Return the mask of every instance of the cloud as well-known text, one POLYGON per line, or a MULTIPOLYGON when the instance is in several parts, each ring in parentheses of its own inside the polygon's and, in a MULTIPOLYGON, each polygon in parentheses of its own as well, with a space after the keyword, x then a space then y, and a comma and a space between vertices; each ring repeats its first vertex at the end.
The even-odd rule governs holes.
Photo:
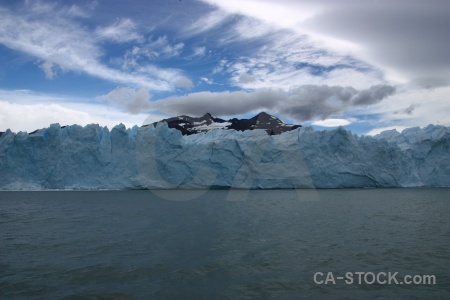
POLYGON ((343 113, 348 109, 352 107, 364 106, 365 107, 371 104, 380 102, 395 91, 395 88, 391 86, 374 86, 364 90, 357 90, 352 87, 331 86, 323 85, 318 86, 314 85, 307 85, 292 90, 287 100, 281 105, 277 109, 281 114, 288 115, 299 121, 308 121, 316 119, 323 120, 335 115, 339 115, 343 113), (386 89, 388 91, 382 92, 386 89))
POLYGON ((22 131, 30 132, 42 128, 47 127, 51 124, 61 122, 61 125, 72 124, 87 124, 94 120, 89 120, 89 115, 83 112, 69 109, 58 104, 20 104, 0 101, 0 131, 5 131, 6 129, 10 129, 15 132, 22 131))
POLYGON ((136 32, 136 26, 134 22, 128 18, 124 18, 115 22, 111 25, 106 27, 98 27, 94 33, 103 39, 108 40, 119 43, 129 42, 135 40, 139 40, 143 38, 136 32))
MULTIPOLYGON (((332 49, 327 49, 308 37, 293 31, 284 29, 251 17, 239 15, 231 15, 224 10, 217 9, 210 12, 202 19, 197 21, 190 32, 190 36, 195 36, 204 40, 214 40, 217 48, 211 48, 211 52, 216 57, 220 54, 213 71, 213 79, 217 82, 221 75, 226 76, 227 82, 235 87, 244 89, 277 88, 288 90, 294 86, 309 84, 346 85, 352 86, 358 89, 365 89, 372 85, 385 83, 382 72, 366 63, 351 57, 346 54, 338 53, 332 49), (233 53, 229 53, 229 49, 233 49, 233 53), (210 23, 206 24, 205 20, 209 20, 210 23)), ((230 5, 236 1, 227 2, 222 5, 230 5)), ((223 77, 219 80, 224 81, 223 77)))
POLYGON ((44 71, 46 79, 52 79, 56 76, 57 70, 57 66, 50 61, 44 61, 41 65, 40 63, 40 68, 44 71))
POLYGON ((98 96, 97 99, 105 100, 112 104, 117 106, 122 107, 128 112, 132 114, 137 114, 143 111, 149 110, 151 107, 149 100, 150 100, 150 96, 149 91, 143 88, 136 89, 124 87, 120 87, 113 90, 106 95, 98 96))
POLYGON ((154 60, 160 56, 160 52, 157 52, 149 47, 143 46, 133 46, 131 49, 127 50, 123 58, 116 60, 117 64, 121 66, 123 70, 147 77, 154 78, 165 83, 170 90, 173 87, 182 87, 189 88, 193 87, 192 81, 183 74, 185 73, 178 69, 168 68, 161 68, 147 62, 150 60, 154 60))
POLYGON ((89 18, 92 14, 93 11, 98 4, 98 2, 97 1, 93 1, 85 7, 81 7, 77 5, 71 5, 69 9, 68 10, 68 15, 75 17, 84 18, 89 18))
POLYGON ((370 110, 360 106, 356 106, 349 108, 347 114, 352 115, 358 115, 360 119, 362 118, 366 119, 371 128, 400 127, 411 127, 420 126, 424 127, 430 124, 438 124, 446 126, 450 126, 450 116, 447 111, 450 111, 450 100, 449 102, 450 87, 443 87, 430 90, 425 89, 400 91, 389 97, 388 101, 382 101, 370 106, 370 110))
POLYGON ((450 56, 447 51, 450 47, 450 41, 448 35, 450 7, 446 0, 433 0, 426 2, 419 0, 399 0, 395 1, 383 0, 368 2, 356 0, 337 1, 323 0, 307 0, 303 1, 283 0, 265 0, 261 1, 247 0, 203 0, 204 2, 218 6, 225 12, 232 14, 238 13, 256 18, 282 28, 287 28, 300 34, 304 34, 333 52, 348 54, 381 68, 390 79, 398 81, 413 81, 417 83, 424 83, 425 87, 437 87, 450 84, 450 56))
POLYGON ((208 84, 214 84, 214 80, 211 79, 206 77, 200 77, 200 80, 208 84))
POLYGON ((412 115, 414 111, 417 106, 418 105, 412 104, 403 110, 398 113, 403 113, 408 115, 412 115))
POLYGON ((269 21, 270 23, 285 27, 291 27, 297 24, 313 17, 322 11, 321 5, 314 4, 315 1, 302 1, 301 5, 295 0, 264 0, 260 1, 250 0, 230 0, 226 1, 214 0, 204 0, 204 2, 216 5, 231 13, 241 13, 260 19, 269 21), (303 9, 299 9, 300 6, 303 9))
POLYGON ((269 109, 273 107, 274 100, 284 95, 278 91, 267 89, 263 89, 250 93, 241 91, 235 92, 204 92, 192 93, 185 96, 166 98, 152 103, 153 108, 172 114, 202 115, 207 112, 217 116, 232 115, 237 115, 260 109, 269 109))
POLYGON ((450 85, 450 77, 439 77, 439 78, 431 76, 432 77, 418 77, 410 81, 409 85, 413 86, 414 87, 418 87, 427 89, 431 89, 448 86, 450 85))
POLYGON ((149 42, 145 47, 154 51, 154 53, 157 53, 157 56, 173 57, 178 56, 180 55, 184 48, 184 43, 180 42, 172 44, 168 41, 168 39, 166 35, 164 35, 159 37, 155 40, 149 42))
POLYGON ((192 88, 194 86, 191 80, 187 78, 183 77, 174 82, 176 87, 188 88, 192 88))
POLYGON ((288 115, 299 121, 308 121, 316 119, 323 120, 333 115, 337 115, 343 112, 347 107, 351 105, 351 98, 361 93, 351 87, 330 86, 324 85, 319 86, 313 85, 307 85, 292 90, 286 101, 277 108, 279 112, 284 115, 288 115))
POLYGON ((416 0, 404 0, 394 1, 382 0, 370 4, 353 1, 348 1, 343 5, 337 3, 315 18, 308 21, 305 25, 315 31, 319 31, 332 36, 354 42, 363 46, 362 56, 374 64, 386 69, 389 73, 391 69, 410 80, 421 78, 427 78, 433 81, 447 80, 450 76, 450 56, 445 49, 450 48, 450 42, 447 29, 450 28, 450 20, 448 16, 450 12, 448 1, 433 0, 426 3, 416 0))
MULTIPOLYGON (((65 71, 81 72, 101 79, 126 85, 140 86, 157 91, 167 91, 173 89, 175 80, 179 79, 181 71, 172 69, 168 70, 149 65, 136 72, 127 72, 109 67, 102 62, 104 53, 99 40, 88 28, 76 22, 66 10, 58 9, 56 5, 41 5, 41 2, 33 2, 19 12, 15 13, 6 9, 2 9, 2 18, 0 18, 0 43, 7 47, 27 54, 45 63, 40 64, 47 78, 54 78, 56 74, 55 70, 59 69, 65 71), (174 76, 167 76, 170 72, 174 76), (53 16, 49 19, 48 14, 53 16)), ((122 21, 118 27, 126 25, 131 23, 122 21)), ((175 47, 173 51, 179 48, 175 47)))
POLYGON ((391 95, 395 92, 395 87, 387 85, 375 85, 377 86, 373 86, 366 90, 362 91, 355 96, 352 100, 354 104, 359 105, 370 105, 378 102, 391 95))
MULTIPOLYGON (((56 7, 56 3, 53 3, 41 1, 33 1, 35 2, 30 1, 26 1, 25 0, 24 5, 27 9, 29 9, 35 14, 39 15, 46 14, 50 12, 55 11, 56 7)), ((68 13, 65 10, 64 10, 64 13, 68 13)), ((59 11, 62 12, 63 12, 63 11, 59 11)))
POLYGON ((225 72, 227 69, 231 64, 227 59, 221 59, 216 67, 214 68, 212 73, 214 74, 221 73, 225 72))
POLYGON ((240 83, 245 84, 253 82, 257 80, 254 76, 247 74, 242 74, 241 76, 240 74, 239 81, 240 83))
POLYGON ((131 115, 126 112, 122 112, 107 106, 96 103, 87 103, 79 99, 62 95, 52 95, 36 93, 25 90, 18 90, 10 91, 0 90, 0 131, 4 131, 9 128, 14 132, 24 131, 31 132, 37 129, 48 127, 51 123, 58 123, 61 125, 70 125, 77 124, 82 126, 94 123, 102 126, 106 126, 110 129, 116 125, 122 123, 129 127, 136 125, 140 126, 147 117, 152 123, 162 119, 168 116, 157 114, 153 114, 149 117, 148 114, 137 114, 131 115))
POLYGON ((194 47, 192 50, 193 53, 192 56, 197 57, 205 55, 206 47, 194 47))
MULTIPOLYGON (((230 76, 229 82, 236 87, 247 89, 255 89, 271 87, 288 90, 293 86, 304 84, 350 85, 359 89, 363 89, 375 84, 385 83, 381 72, 369 64, 345 55, 336 53, 333 49, 326 49, 312 40, 308 37, 289 30, 283 30, 276 26, 270 26, 266 23, 244 16, 239 16, 225 22, 217 24, 208 31, 204 30, 200 33, 207 38, 218 39, 218 43, 223 49, 239 47, 239 55, 230 60, 226 58, 219 60, 212 73, 230 76)), ((215 17, 216 12, 210 14, 215 17)))
POLYGON ((352 123, 348 120, 344 119, 343 119, 332 118, 328 119, 320 121, 316 121, 311 124, 316 125, 324 127, 332 127, 343 126, 351 124, 352 123))
POLYGON ((381 132, 389 130, 394 130, 394 129, 398 132, 402 132, 403 130, 407 128, 408 127, 402 126, 388 126, 386 127, 381 127, 375 128, 366 133, 365 135, 374 136, 381 133, 381 132))
POLYGON ((189 37, 195 36, 211 30, 218 27, 223 24, 228 17, 227 13, 221 10, 215 10, 199 18, 194 22, 184 28, 183 32, 184 36, 189 37))
POLYGON ((297 61, 288 61, 283 59, 286 53, 295 54, 286 50, 284 54, 280 54, 278 59, 273 52, 270 58, 256 57, 254 59, 232 62, 226 71, 232 75, 230 81, 234 86, 246 89, 256 89, 268 87, 277 88, 288 90, 293 87, 301 85, 319 85, 324 84, 332 86, 335 85, 345 85, 352 86, 358 89, 364 89, 369 87, 374 84, 383 84, 384 82, 378 75, 376 71, 358 69, 358 67, 353 65, 338 65, 334 66, 314 65, 308 66, 307 58, 297 61))
POLYGON ((124 56, 122 62, 121 60, 122 69, 127 70, 132 70, 140 66, 145 63, 145 61, 154 59, 158 57, 159 55, 158 53, 150 49, 144 47, 138 46, 133 46, 133 47, 125 52, 124 56))
POLYGON ((280 89, 259 89, 253 92, 200 92, 178 97, 171 97, 159 100, 152 103, 153 108, 172 114, 180 115, 184 114, 198 116, 208 112, 217 116, 240 115, 256 111, 267 110, 277 112, 282 115, 299 121, 324 120, 332 116, 342 114, 349 108, 355 106, 365 106, 382 101, 386 97, 392 94, 395 88, 387 86, 375 86, 365 90, 357 90, 351 87, 306 85, 291 90, 287 92, 280 89))

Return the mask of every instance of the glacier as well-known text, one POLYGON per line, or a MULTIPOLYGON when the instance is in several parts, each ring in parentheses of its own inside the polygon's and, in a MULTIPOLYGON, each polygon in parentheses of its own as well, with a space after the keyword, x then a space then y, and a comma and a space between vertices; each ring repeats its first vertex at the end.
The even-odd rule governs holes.
POLYGON ((221 188, 254 189, 295 188, 351 188, 374 187, 450 187, 450 158, 449 153, 450 131, 448 127, 433 125, 406 129, 400 133, 394 130, 383 132, 376 136, 359 136, 341 127, 333 130, 317 131, 310 127, 303 127, 278 135, 268 135, 264 130, 242 131, 214 129, 206 133, 183 136, 178 130, 168 128, 167 123, 159 123, 155 126, 126 128, 122 123, 111 129, 94 124, 83 126, 75 125, 62 127, 56 124, 29 134, 25 132, 14 133, 8 130, 0 135, 0 190, 76 189, 83 190, 112 189, 198 189, 221 188))

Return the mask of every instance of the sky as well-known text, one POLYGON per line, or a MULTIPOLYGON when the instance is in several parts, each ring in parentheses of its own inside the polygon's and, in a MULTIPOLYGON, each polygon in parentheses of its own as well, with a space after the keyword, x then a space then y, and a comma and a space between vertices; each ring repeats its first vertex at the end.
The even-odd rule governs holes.
POLYGON ((101 0, 54 1, 38 0, 14 1, 0 0, 0 131, 32 131, 57 123, 64 125, 97 123, 110 128, 120 123, 130 127, 178 115, 202 116, 207 112, 222 118, 249 118, 262 111, 273 114, 285 122, 326 129, 342 126, 358 134, 372 135, 387 129, 397 129, 434 124, 450 126, 450 7, 448 0, 341 0, 137 0, 133 1, 101 0))

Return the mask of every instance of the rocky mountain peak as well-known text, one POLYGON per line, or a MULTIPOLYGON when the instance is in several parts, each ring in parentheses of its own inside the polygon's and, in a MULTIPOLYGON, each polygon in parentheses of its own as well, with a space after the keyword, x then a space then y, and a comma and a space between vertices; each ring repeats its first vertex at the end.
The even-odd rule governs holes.
MULTIPOLYGON (((265 112, 261 112, 250 119, 240 119, 234 118, 227 120, 213 117, 209 112, 200 117, 192 117, 184 115, 161 120, 160 122, 166 122, 170 128, 174 128, 181 131, 182 135, 188 135, 200 133, 219 128, 225 130, 229 130, 233 129, 239 131, 259 129, 264 129, 269 135, 275 135, 301 127, 301 125, 286 124, 276 117, 265 112)), ((157 122, 152 124, 156 127, 157 122)))

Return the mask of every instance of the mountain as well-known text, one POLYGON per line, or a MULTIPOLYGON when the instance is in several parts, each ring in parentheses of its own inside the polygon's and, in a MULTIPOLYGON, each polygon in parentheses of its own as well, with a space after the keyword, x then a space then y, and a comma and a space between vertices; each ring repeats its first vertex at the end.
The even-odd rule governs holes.
MULTIPOLYGON (((110 129, 93 124, 85 126, 74 125, 62 127, 57 123, 31 134, 24 132, 14 133, 8 130, 0 136, 0 190, 75 189, 204 189, 219 187, 243 189, 294 188, 352 188, 375 187, 450 187, 450 131, 448 127, 431 125, 427 127, 406 129, 401 133, 390 131, 374 137, 355 135, 341 127, 334 130, 315 131, 312 127, 301 127, 276 135, 269 135, 261 130, 211 130, 203 134, 184 135, 178 130, 169 128, 165 122, 152 126, 127 128, 121 124, 110 129)), ((211 121, 209 125, 223 122, 211 121)))
POLYGON ((279 119, 271 115, 264 112, 262 112, 249 119, 239 119, 235 118, 227 120, 219 118, 214 118, 211 114, 207 113, 201 117, 192 117, 184 115, 161 120, 152 124, 155 128, 159 122, 167 123, 169 128, 174 128, 180 131, 184 135, 189 135, 203 132, 207 132, 213 129, 222 129, 226 130, 233 129, 238 131, 242 131, 258 129, 264 129, 270 135, 277 135, 301 127, 301 125, 296 125, 286 124, 279 119))

